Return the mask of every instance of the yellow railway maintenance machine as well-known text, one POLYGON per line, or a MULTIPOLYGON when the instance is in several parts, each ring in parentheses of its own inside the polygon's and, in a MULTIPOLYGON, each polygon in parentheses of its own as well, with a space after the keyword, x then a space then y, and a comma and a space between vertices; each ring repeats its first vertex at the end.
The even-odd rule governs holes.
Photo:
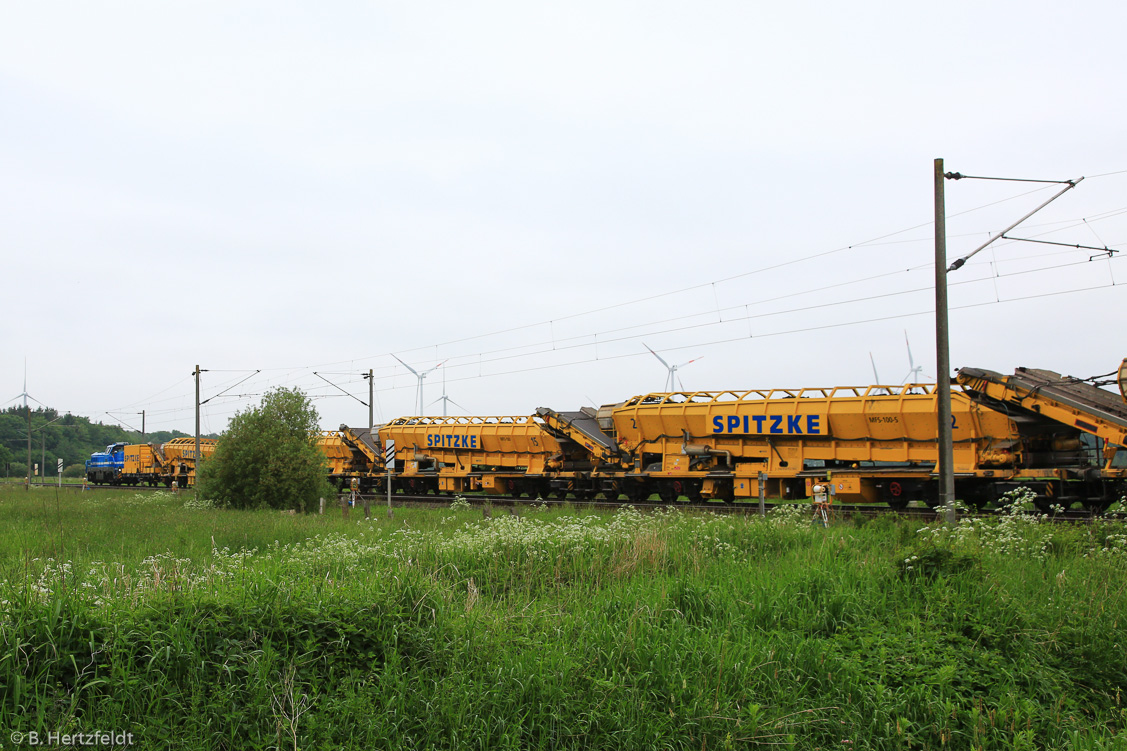
POLYGON ((393 440, 396 446, 395 489, 413 493, 456 493, 468 491, 482 491, 488 494, 546 496, 549 490, 548 473, 552 459, 560 454, 560 445, 533 416, 524 416, 452 417, 401 417, 380 427, 379 434, 382 441, 393 440))
MULTIPOLYGON (((814 484, 830 487, 841 502, 886 502, 899 507, 914 499, 933 501, 937 448, 935 416, 937 408, 936 385, 914 385, 651 394, 634 398, 612 408, 609 423, 619 446, 633 457, 635 472, 666 498, 678 495, 726 500, 759 497, 759 473, 766 475, 766 495, 773 498, 792 499, 811 497, 814 484)), ((1008 417, 977 404, 958 390, 952 394, 955 472, 965 478, 995 478, 1014 462, 1008 451, 1018 437, 1016 427, 1008 417)))
MULTIPOLYGON (((764 494, 771 498, 806 499, 818 485, 839 502, 883 502, 899 508, 916 499, 934 506, 938 497, 937 387, 934 383, 827 388, 651 393, 600 408, 565 413, 541 407, 533 416, 475 417, 400 417, 370 433, 346 428, 320 439, 336 479, 360 477, 362 488, 384 488, 384 474, 390 469, 397 490, 417 493, 482 491, 493 494, 625 498, 635 502, 648 498, 732 501, 759 497, 759 477, 765 478, 764 494), (386 468, 379 447, 392 439, 398 451, 392 468, 386 468)), ((1125 494, 1127 473, 1127 359, 1117 376, 1123 398, 1088 382, 1041 370, 1019 368, 1012 377, 974 368, 963 368, 951 387, 956 497, 979 507, 1020 485, 1035 489, 1038 506, 1082 504, 1091 509, 1102 509, 1125 494)))

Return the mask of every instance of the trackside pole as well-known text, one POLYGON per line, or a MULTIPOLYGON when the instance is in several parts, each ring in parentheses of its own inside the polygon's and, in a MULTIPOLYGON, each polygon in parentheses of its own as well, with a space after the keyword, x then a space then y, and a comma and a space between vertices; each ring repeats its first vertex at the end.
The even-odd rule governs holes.
POLYGON ((943 159, 934 159, 935 248, 934 252, 936 345, 937 355, 937 406, 938 460, 936 469, 938 482, 938 499, 941 507, 946 508, 946 522, 951 525, 956 522, 953 459, 953 443, 949 341, 944 184, 943 159))
POLYGON ((763 472, 758 472, 758 479, 759 501, 759 513, 761 517, 765 517, 766 513, 765 506, 765 492, 767 475, 763 472))

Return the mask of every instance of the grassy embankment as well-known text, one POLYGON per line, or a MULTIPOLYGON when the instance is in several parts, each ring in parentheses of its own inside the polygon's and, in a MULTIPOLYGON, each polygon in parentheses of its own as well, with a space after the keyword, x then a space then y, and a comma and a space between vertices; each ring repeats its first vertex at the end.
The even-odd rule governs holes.
POLYGON ((791 748, 904 749, 1121 748, 1127 745, 1127 641, 1127 529, 1119 522, 1064 528, 1013 517, 944 531, 890 518, 812 528, 804 511, 767 520, 668 513, 541 511, 483 519, 477 510, 397 511, 395 520, 351 518, 185 509, 186 497, 165 492, 75 493, 0 490, 0 730, 11 732, 127 730, 141 748, 791 748))

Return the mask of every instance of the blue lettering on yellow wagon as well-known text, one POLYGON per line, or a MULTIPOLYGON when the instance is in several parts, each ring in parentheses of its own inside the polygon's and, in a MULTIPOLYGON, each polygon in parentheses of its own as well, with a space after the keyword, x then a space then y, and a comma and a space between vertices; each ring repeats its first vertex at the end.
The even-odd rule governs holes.
POLYGON ((713 418, 713 434, 791 435, 825 435, 823 415, 718 415, 713 418))
POLYGON ((479 449, 479 435, 473 435, 427 434, 427 448, 449 448, 472 449, 479 449))

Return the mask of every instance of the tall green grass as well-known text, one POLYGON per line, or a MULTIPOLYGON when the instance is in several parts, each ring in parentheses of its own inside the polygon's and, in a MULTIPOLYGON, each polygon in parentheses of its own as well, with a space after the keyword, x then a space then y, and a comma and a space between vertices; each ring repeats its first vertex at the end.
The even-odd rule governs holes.
POLYGON ((1107 749, 1127 746, 1125 628, 1127 618, 1127 530, 1114 521, 1068 528, 1025 519, 964 522, 956 531, 887 517, 815 528, 802 508, 767 519, 626 510, 602 515, 569 509, 483 516, 477 509, 404 510, 344 521, 338 508, 325 516, 184 509, 187 496, 148 492, 69 496, 20 491, 0 494, 0 601, 0 722, 7 731, 128 730, 143 748, 568 748, 1107 749))

